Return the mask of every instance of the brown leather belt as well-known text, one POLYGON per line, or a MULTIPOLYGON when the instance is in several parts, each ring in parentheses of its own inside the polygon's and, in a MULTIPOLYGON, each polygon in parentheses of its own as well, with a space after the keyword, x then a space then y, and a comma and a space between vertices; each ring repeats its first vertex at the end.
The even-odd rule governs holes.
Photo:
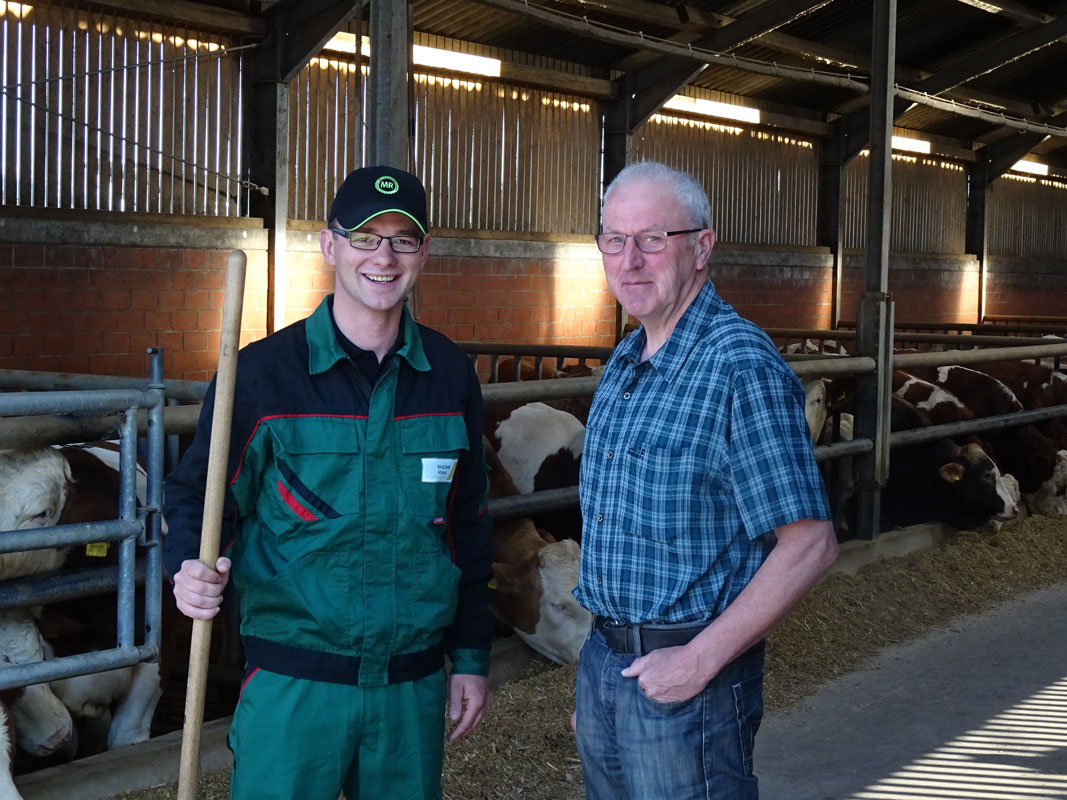
POLYGON ((629 624, 598 615, 594 619, 594 627, 601 632, 608 647, 615 652, 640 656, 657 649, 684 645, 688 643, 707 627, 708 622, 671 624, 667 623, 651 623, 629 624))

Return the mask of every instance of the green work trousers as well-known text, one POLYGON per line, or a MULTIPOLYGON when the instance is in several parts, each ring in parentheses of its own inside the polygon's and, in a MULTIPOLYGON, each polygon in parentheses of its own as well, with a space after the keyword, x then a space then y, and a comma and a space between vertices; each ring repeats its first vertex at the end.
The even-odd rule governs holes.
POLYGON ((383 686, 363 687, 299 679, 257 669, 245 682, 230 730, 229 745, 234 754, 230 800, 337 800, 342 789, 347 800, 440 800, 446 683, 443 670, 425 678, 383 686))

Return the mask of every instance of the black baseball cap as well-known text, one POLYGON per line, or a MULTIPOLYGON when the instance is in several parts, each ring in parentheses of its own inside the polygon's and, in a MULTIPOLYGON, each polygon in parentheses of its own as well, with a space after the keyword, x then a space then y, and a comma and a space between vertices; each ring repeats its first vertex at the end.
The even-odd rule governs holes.
POLYGON ((329 211, 328 221, 336 220, 341 227, 349 231, 357 229, 373 218, 384 213, 397 212, 406 215, 414 221, 423 234, 427 233, 427 201, 424 187, 416 176, 403 170, 387 166, 374 166, 354 170, 346 178, 338 190, 329 211))

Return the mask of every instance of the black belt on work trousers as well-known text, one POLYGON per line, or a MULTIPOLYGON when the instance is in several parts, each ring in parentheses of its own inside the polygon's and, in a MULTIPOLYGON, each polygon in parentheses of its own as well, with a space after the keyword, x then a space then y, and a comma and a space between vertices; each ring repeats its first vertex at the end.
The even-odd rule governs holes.
POLYGON ((594 619, 594 627, 601 632, 608 647, 615 652, 640 656, 657 649, 686 645, 708 626, 709 622, 687 623, 649 623, 631 624, 596 615, 594 619))

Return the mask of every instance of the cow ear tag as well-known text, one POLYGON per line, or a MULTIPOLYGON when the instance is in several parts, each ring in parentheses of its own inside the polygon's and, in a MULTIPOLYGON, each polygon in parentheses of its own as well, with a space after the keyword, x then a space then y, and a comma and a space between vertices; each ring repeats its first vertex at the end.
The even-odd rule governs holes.
POLYGON ((95 543, 88 543, 85 549, 86 555, 92 557, 106 557, 109 549, 109 542, 97 542, 95 543))
POLYGON ((496 590, 498 587, 497 581, 496 581, 495 577, 489 580, 488 587, 491 590, 496 590))

